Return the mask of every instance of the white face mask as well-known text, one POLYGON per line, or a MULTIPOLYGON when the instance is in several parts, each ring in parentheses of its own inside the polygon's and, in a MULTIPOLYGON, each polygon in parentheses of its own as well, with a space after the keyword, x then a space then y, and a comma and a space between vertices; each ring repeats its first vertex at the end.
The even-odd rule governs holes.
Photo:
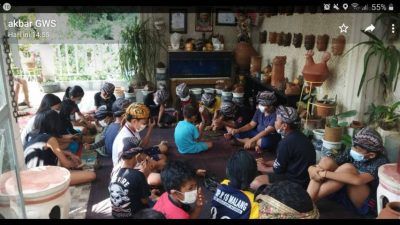
POLYGON ((357 152, 352 149, 350 151, 350 156, 356 161, 364 161, 365 159, 364 155, 357 152))
POLYGON ((189 101, 190 97, 190 95, 188 95, 188 96, 184 98, 180 98, 180 100, 184 102, 189 101))
POLYGON ((177 191, 180 193, 184 195, 184 200, 181 200, 179 201, 185 204, 194 204, 192 203, 196 202, 197 198, 197 189, 195 189, 195 190, 187 192, 184 192, 184 193, 177 191))
POLYGON ((139 129, 137 129, 137 132, 140 132, 145 129, 147 125, 140 125, 139 129))
POLYGON ((259 105, 258 107, 261 112, 264 113, 265 111, 265 106, 259 105))
POLYGON ((99 123, 102 127, 106 127, 108 125, 106 121, 104 119, 100 121, 99 122, 99 123))

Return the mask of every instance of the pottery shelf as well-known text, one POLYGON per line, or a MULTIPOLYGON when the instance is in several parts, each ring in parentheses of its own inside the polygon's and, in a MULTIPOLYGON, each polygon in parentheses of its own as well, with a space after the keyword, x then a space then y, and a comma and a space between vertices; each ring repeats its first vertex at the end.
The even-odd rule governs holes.
MULTIPOLYGON (((308 95, 311 96, 312 91, 313 87, 320 87, 325 82, 313 82, 305 80, 304 79, 304 84, 308 83, 310 87, 310 90, 308 95)), ((306 107, 307 112, 304 126, 307 127, 308 120, 310 107, 314 106, 318 105, 317 104, 310 102, 310 98, 311 99, 310 97, 307 102, 307 109, 306 107)), ((303 97, 304 89, 307 86, 303 85, 300 96, 299 101, 301 101, 303 97)), ((325 107, 320 105, 317 107, 325 107)), ((336 110, 336 104, 335 106, 335 112, 336 110)))

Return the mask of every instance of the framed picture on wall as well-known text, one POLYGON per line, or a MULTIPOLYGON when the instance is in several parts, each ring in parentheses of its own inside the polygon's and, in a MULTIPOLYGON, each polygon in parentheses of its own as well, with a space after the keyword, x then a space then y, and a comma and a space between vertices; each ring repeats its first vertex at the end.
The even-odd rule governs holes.
POLYGON ((237 20, 235 14, 232 10, 228 9, 216 9, 216 25, 219 26, 236 26, 237 24, 237 20))
POLYGON ((169 18, 169 29, 170 33, 187 33, 187 10, 185 9, 170 9, 169 18))
POLYGON ((204 8, 196 10, 195 29, 196 32, 212 32, 213 30, 212 10, 211 8, 210 8, 204 8))

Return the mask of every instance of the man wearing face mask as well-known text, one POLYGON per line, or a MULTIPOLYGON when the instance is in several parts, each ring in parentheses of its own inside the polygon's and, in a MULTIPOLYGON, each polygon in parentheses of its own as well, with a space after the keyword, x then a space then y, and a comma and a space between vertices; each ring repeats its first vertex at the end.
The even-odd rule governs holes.
POLYGON ((150 185, 156 186, 160 184, 160 179, 159 175, 157 171, 161 170, 165 165, 167 157, 164 154, 168 151, 168 146, 164 143, 151 147, 149 145, 150 137, 153 129, 156 124, 154 120, 149 119, 150 115, 150 111, 144 104, 140 103, 132 103, 126 110, 125 116, 126 122, 123 124, 121 129, 118 134, 115 138, 112 149, 112 158, 114 167, 120 162, 118 157, 121 153, 124 147, 123 139, 127 137, 131 137, 135 136, 140 142, 140 147, 142 147, 147 155, 151 156, 152 163, 155 165, 153 173, 148 177, 148 181, 150 185), (140 132, 142 131, 148 126, 149 125, 145 136, 141 139, 140 132))
POLYGON ((353 146, 348 149, 342 149, 336 157, 329 153, 327 157, 322 158, 316 166, 310 166, 308 170, 311 179, 307 191, 315 203, 325 197, 338 202, 343 205, 348 209, 353 211, 363 216, 368 215, 375 217, 377 216, 376 207, 376 191, 379 183, 378 168, 382 165, 390 163, 385 155, 385 149, 383 145, 382 139, 376 131, 369 127, 365 127, 358 132, 353 138, 353 146))
POLYGON ((309 178, 307 170, 309 166, 315 164, 316 156, 315 150, 313 145, 303 133, 298 129, 299 119, 296 109, 291 107, 279 106, 277 109, 277 118, 274 125, 277 131, 283 138, 279 143, 277 150, 277 158, 273 161, 264 162, 263 159, 258 159, 257 166, 260 172, 268 173, 269 177, 270 183, 283 180, 288 180, 300 184, 305 190, 309 182, 309 178))
POLYGON ((238 141, 243 144, 245 149, 250 149, 255 147, 255 150, 260 153, 263 150, 270 150, 274 151, 278 142, 280 141, 280 135, 276 133, 274 125, 276 118, 275 108, 274 104, 276 103, 277 99, 274 92, 265 91, 258 94, 257 99, 258 104, 258 108, 255 113, 251 122, 237 129, 230 130, 230 134, 235 137, 237 141, 233 142, 233 144, 240 144, 236 142, 238 141))
POLYGON ((183 108, 187 105, 192 105, 192 106, 198 113, 198 104, 194 95, 190 93, 190 91, 186 83, 182 83, 177 86, 176 87, 176 92, 177 98, 175 98, 174 107, 177 112, 176 114, 177 120, 178 121, 182 120, 184 119, 183 112, 183 108))
POLYGON ((116 100, 116 98, 114 94, 115 86, 111 83, 106 82, 102 87, 100 92, 97 92, 94 97, 94 100, 96 109, 97 111, 99 107, 105 105, 109 111, 110 110, 112 109, 112 105, 116 100))
POLYGON ((196 172, 188 163, 180 161, 170 161, 161 173, 161 179, 166 192, 162 194, 154 206, 153 209, 162 213, 168 219, 197 219, 200 215, 204 202, 204 197, 201 188, 197 186, 196 177, 196 172))

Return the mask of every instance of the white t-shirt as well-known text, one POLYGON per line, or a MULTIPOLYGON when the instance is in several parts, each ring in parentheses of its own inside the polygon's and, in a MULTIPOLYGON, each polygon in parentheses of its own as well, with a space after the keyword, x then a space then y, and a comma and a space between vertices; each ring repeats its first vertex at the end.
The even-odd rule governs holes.
POLYGON ((125 126, 123 126, 121 130, 120 130, 113 143, 112 152, 112 156, 113 164, 114 168, 118 163, 118 157, 119 155, 122 151, 124 146, 123 141, 123 139, 127 137, 132 137, 134 134, 140 141, 141 139, 140 135, 139 133, 129 129, 126 124, 125 126))
POLYGON ((34 116, 30 118, 26 125, 21 132, 21 138, 22 146, 25 146, 26 142, 26 140, 25 140, 27 135, 34 129, 34 123, 36 115, 34 115, 34 116))

